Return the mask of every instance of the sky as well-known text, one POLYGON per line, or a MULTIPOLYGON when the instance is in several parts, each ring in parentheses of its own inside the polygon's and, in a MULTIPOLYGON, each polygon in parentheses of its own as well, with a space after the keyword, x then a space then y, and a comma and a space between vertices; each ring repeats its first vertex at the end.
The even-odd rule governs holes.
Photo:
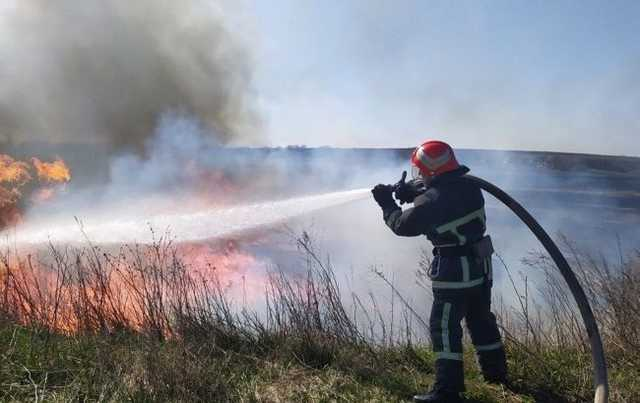
POLYGON ((255 68, 254 84, 266 135, 272 145, 292 145, 356 147, 412 147, 429 138, 441 138, 458 147, 486 149, 524 149, 640 156, 640 1, 344 1, 260 0, 245 3, 245 35, 251 39, 255 68))
POLYGON ((152 134, 166 108, 186 109, 211 129, 211 133, 225 144, 286 146, 291 145, 350 147, 413 147, 428 139, 443 139, 460 148, 540 150, 640 156, 640 1, 496 0, 489 1, 379 0, 103 0, 94 4, 76 0, 0 0, 0 142, 43 140, 51 142, 109 142, 117 149, 140 149, 152 134))

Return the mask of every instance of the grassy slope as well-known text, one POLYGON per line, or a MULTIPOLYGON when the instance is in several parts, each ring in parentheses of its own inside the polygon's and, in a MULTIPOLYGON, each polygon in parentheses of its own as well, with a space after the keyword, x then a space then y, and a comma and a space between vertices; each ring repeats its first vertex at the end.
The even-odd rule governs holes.
MULTIPOLYGON (((10 259, 4 256, 5 276, 0 284, 0 401, 234 401, 244 402, 313 401, 408 401, 415 392, 426 390, 433 381, 433 357, 427 349, 402 342, 400 347, 382 348, 362 336, 342 304, 337 281, 329 263, 322 262, 310 246, 308 236, 304 233, 297 245, 306 252, 309 275, 295 282, 283 272, 272 273, 267 283, 268 321, 257 320, 253 315, 233 315, 217 281, 212 288, 180 263, 170 248, 161 245, 131 250, 128 259, 115 261, 95 248, 67 255, 52 252, 58 259, 56 289, 35 281, 31 261, 9 266, 10 259), (71 337, 17 326, 8 317, 58 330, 66 318, 78 324, 78 336, 71 337), (121 316, 126 307, 135 308, 130 318, 121 316), (52 306, 64 309, 60 315, 51 316, 52 306), (109 283, 117 275, 121 282, 109 283), (128 298, 117 298, 123 291, 128 298)), ((545 301, 556 315, 544 318, 548 328, 539 326, 535 321, 520 325, 512 318, 505 321, 510 372, 510 390, 482 383, 469 348, 466 359, 467 400, 473 402, 580 402, 592 399, 590 360, 576 312, 572 311, 555 270, 546 280, 545 301), (530 328, 538 337, 528 338, 530 328)), ((640 284, 640 263, 622 260, 617 271, 596 265, 592 259, 577 259, 580 277, 596 308, 609 358, 612 402, 640 402, 640 373, 638 303, 640 284)), ((523 318, 533 318, 538 314, 523 307, 523 318)), ((544 269, 546 263, 534 259, 530 262, 544 269)))
MULTIPOLYGON (((414 392, 427 389, 433 380, 433 359, 430 352, 421 348, 379 350, 373 354, 364 347, 352 346, 321 346, 311 349, 294 341, 288 345, 276 343, 273 350, 247 354, 241 346, 227 346, 224 350, 213 343, 192 341, 180 342, 155 342, 146 337, 127 335, 100 337, 77 337, 50 336, 6 324, 0 331, 0 352, 3 362, 0 372, 0 401, 23 401, 39 399, 46 401, 232 401, 255 402, 306 401, 320 402, 383 401, 409 401, 414 392)), ((499 386, 484 384, 475 366, 471 353, 467 353, 467 400, 473 402, 514 402, 559 401, 563 392, 570 391, 573 385, 549 382, 549 378, 541 377, 535 364, 511 350, 511 364, 516 393, 499 386)), ((570 354, 549 356, 558 362, 567 361, 570 354)), ((570 369, 572 363, 564 362, 562 367, 570 369)), ((580 381, 567 377, 564 383, 580 381)))

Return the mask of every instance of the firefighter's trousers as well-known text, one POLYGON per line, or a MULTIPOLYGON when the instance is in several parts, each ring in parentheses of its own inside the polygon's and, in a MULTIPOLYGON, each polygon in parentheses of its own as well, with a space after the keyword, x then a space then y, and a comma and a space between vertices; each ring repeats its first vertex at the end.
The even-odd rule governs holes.
POLYGON ((449 391, 460 392, 464 390, 464 380, 462 354, 462 331, 461 322, 464 318, 477 354, 479 364, 486 380, 493 381, 503 380, 506 375, 506 358, 495 316, 491 311, 491 284, 488 279, 486 283, 469 288, 455 289, 433 289, 434 298, 430 320, 430 332, 433 348, 436 355, 436 381, 435 388, 449 391))

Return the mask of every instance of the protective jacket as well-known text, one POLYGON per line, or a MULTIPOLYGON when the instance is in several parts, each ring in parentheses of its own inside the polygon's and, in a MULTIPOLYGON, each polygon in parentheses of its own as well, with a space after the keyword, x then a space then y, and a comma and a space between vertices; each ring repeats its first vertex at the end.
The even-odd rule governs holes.
POLYGON ((470 171, 464 166, 456 170, 445 173, 434 178, 424 193, 414 200, 414 207, 403 211, 396 205, 383 208, 383 215, 386 223, 394 233, 400 236, 415 236, 424 235, 434 244, 434 264, 431 271, 432 284, 433 288, 456 289, 476 286, 491 278, 490 259, 478 262, 468 256, 440 256, 439 249, 446 250, 451 247, 458 247, 473 244, 483 238, 486 228, 486 217, 484 207, 484 200, 480 188, 455 179, 470 171))
POLYGON ((464 390, 462 356, 462 329, 460 323, 463 318, 469 330, 485 379, 501 381, 506 375, 506 364, 504 351, 494 315, 490 311, 492 276, 491 256, 478 257, 473 254, 470 246, 484 238, 486 227, 486 218, 482 193, 480 187, 456 179, 470 171, 462 165, 458 169, 436 176, 428 185, 425 192, 414 200, 414 207, 403 210, 393 202, 382 206, 384 220, 391 230, 399 236, 417 236, 424 235, 434 244, 434 257, 429 273, 432 283, 434 298, 430 320, 430 330, 433 348, 436 355, 436 389, 457 392, 464 390))

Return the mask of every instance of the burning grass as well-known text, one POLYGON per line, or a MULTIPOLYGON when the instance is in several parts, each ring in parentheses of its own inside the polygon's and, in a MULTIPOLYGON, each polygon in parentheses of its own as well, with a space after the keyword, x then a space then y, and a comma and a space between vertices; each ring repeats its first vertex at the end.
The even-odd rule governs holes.
POLYGON ((44 162, 36 158, 31 158, 31 164, 23 161, 19 161, 8 155, 0 154, 0 231, 7 227, 13 226, 20 222, 23 206, 30 202, 44 202, 54 197, 57 187, 71 180, 71 173, 64 161, 58 158, 51 162, 44 162))
POLYGON ((198 312, 215 311, 215 301, 208 296, 219 295, 242 275, 241 269, 256 266, 253 257, 236 250, 231 245, 222 251, 204 246, 186 245, 177 246, 170 241, 161 239, 151 245, 124 246, 114 252, 91 244, 88 248, 56 247, 50 244, 47 250, 24 255, 9 252, 0 257, 0 293, 4 315, 23 325, 61 334, 110 334, 122 331, 150 334, 159 339, 174 338, 180 335, 180 318, 195 316, 198 312))
MULTIPOLYGON (((295 241, 305 259, 299 273, 286 273, 274 268, 262 278, 265 307, 253 309, 235 302, 224 278, 226 269, 181 255, 181 247, 162 238, 152 245, 124 247, 114 253, 90 244, 80 249, 50 247, 46 255, 33 254, 19 257, 9 251, 2 254, 0 297, 0 352, 5 363, 0 371, 0 400, 201 401, 405 401, 432 382, 433 357, 428 346, 415 340, 408 319, 405 334, 382 342, 374 336, 375 320, 383 321, 379 311, 370 312, 368 322, 360 315, 357 321, 330 263, 320 258, 306 234, 295 241)), ((582 401, 591 398, 590 358, 573 316, 578 313, 562 299, 549 299, 549 312, 530 312, 528 306, 538 306, 532 302, 515 312, 504 309, 501 318, 507 343, 512 379, 511 390, 484 384, 474 364, 472 348, 466 348, 468 399, 475 402, 582 401), (544 327, 532 320, 555 312, 564 314, 544 327)), ((623 262, 625 271, 610 270, 610 277, 598 277, 596 269, 586 269, 584 258, 578 270, 591 298, 597 289, 600 302, 596 309, 605 336, 612 374, 612 401, 635 401, 640 392, 637 381, 640 370, 632 357, 638 323, 627 319, 624 331, 615 320, 620 308, 637 309, 633 295, 639 266, 630 260, 623 262), (598 279, 607 280, 611 292, 602 290, 598 279)), ((228 260, 243 263, 248 256, 233 260, 238 251, 232 244, 225 253, 228 260)), ((547 284, 540 295, 552 295, 547 284)), ((538 267, 544 262, 530 261, 538 267)))

